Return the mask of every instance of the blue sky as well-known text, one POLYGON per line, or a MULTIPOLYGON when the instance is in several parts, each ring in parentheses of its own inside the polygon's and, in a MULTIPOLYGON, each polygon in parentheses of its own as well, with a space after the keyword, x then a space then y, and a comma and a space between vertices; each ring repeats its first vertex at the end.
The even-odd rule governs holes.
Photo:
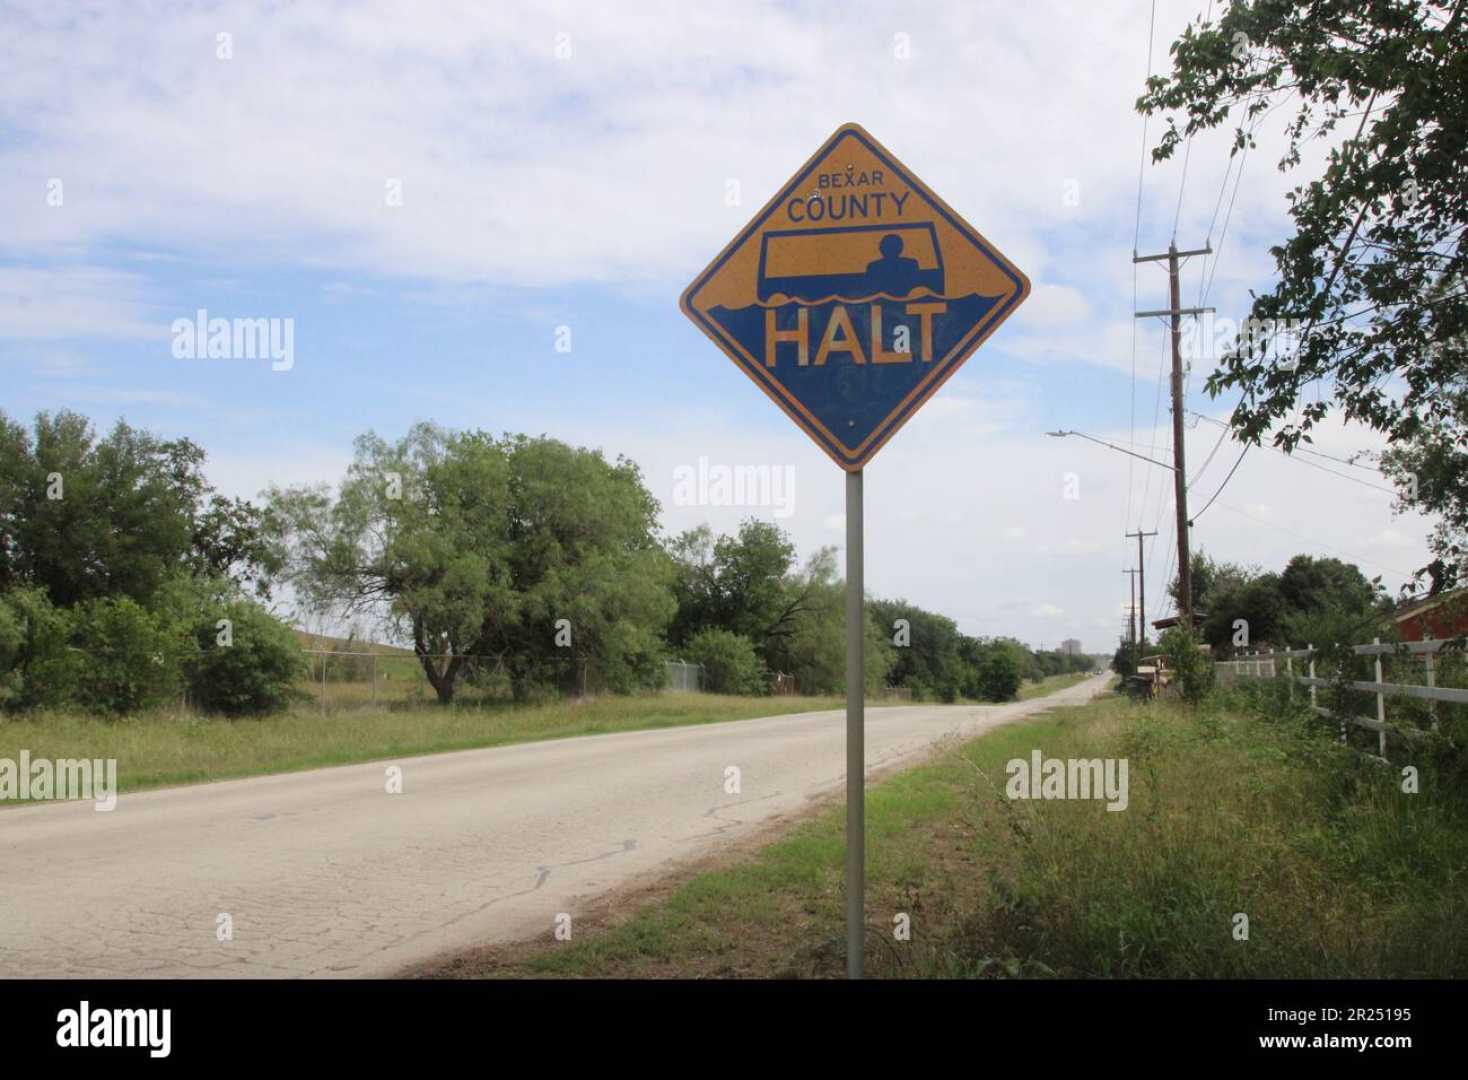
MULTIPOLYGON (((930 5, 909 13, 878 5, 319 4, 299 9, 228 3, 101 7, 60 15, 48 3, 3 3, 0 43, 0 407, 13 417, 65 407, 195 439, 209 451, 211 479, 231 494, 339 479, 357 433, 402 434, 413 421, 552 435, 638 460, 673 532, 705 520, 723 531, 770 509, 672 505, 674 470, 698 461, 791 468, 797 481, 793 515, 780 520, 805 552, 841 541, 841 473, 676 310, 680 290, 839 123, 860 121, 1031 277, 1034 295, 882 453, 867 473, 868 588, 954 615, 966 631, 1110 648, 1126 601, 1127 529, 1162 529, 1147 551, 1153 598, 1171 565, 1169 475, 1092 444, 1043 436, 1059 426, 1168 455, 1168 411, 1157 409, 1162 324, 1133 325, 1133 241, 1145 252, 1211 238, 1219 257, 1185 271, 1184 301, 1196 303, 1206 277, 1220 317, 1242 318, 1251 289, 1269 286, 1268 247, 1286 227, 1277 130, 1262 130, 1225 216, 1226 138, 1198 138, 1184 179, 1178 163, 1144 170, 1140 224, 1136 198, 1143 123, 1131 109, 1147 69, 1149 2, 930 5), (295 365, 279 372, 262 360, 175 359, 169 327, 202 307, 213 317, 292 319, 295 365), (570 351, 555 349, 559 327, 570 328, 570 351)), ((1347 467, 1351 482, 1258 450, 1195 528, 1195 544, 1222 558, 1276 567, 1296 551, 1348 556, 1393 586, 1425 560, 1425 521, 1394 514, 1377 478, 1347 467)), ((1158 1, 1154 62, 1205 2, 1158 1)), ((1338 456, 1380 445, 1370 432, 1328 425, 1317 447, 1338 456)), ((1211 495, 1238 453, 1226 443, 1195 481, 1195 501, 1211 495)), ((1147 265, 1135 277, 1140 309, 1166 304, 1166 275, 1147 265)), ((1189 473, 1209 458, 1220 429, 1191 418, 1189 473)), ((1189 380, 1188 408, 1222 417, 1230 404, 1202 393, 1206 357, 1189 380)))

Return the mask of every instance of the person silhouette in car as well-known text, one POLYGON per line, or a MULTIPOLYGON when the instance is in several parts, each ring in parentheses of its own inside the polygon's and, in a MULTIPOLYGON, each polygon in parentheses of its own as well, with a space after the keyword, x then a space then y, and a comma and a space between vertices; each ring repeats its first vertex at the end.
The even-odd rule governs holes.
POLYGON ((916 287, 919 269, 918 259, 901 256, 904 244, 901 235, 891 233, 882 237, 879 244, 880 258, 869 263, 865 273, 865 279, 868 290, 873 293, 885 293, 897 298, 905 297, 916 287))

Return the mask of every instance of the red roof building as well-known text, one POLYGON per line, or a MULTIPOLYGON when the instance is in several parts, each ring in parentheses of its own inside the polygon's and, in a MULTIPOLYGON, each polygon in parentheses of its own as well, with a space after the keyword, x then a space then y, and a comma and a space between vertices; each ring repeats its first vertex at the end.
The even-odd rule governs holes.
POLYGON ((1430 639, 1450 639, 1468 634, 1468 590, 1458 590, 1406 604, 1395 611, 1392 616, 1402 641, 1418 641, 1430 639))

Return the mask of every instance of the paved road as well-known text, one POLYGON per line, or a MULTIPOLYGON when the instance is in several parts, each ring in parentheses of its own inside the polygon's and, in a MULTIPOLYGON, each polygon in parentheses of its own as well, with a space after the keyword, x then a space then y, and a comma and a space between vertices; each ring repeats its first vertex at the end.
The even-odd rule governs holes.
MULTIPOLYGON (((584 901, 683 858, 704 855, 844 783, 844 713, 827 711, 711 725, 605 735, 402 759, 402 794, 387 794, 385 762, 123 795, 112 813, 98 813, 89 802, 56 804, 0 811, 0 977, 345 977, 389 975, 447 949, 545 934, 562 911, 574 915, 584 901), (726 767, 741 769, 742 794, 724 794, 726 767), (233 940, 217 940, 221 913, 232 919, 233 940)), ((898 707, 868 710, 868 771, 915 759, 946 733, 973 734, 1059 704, 1082 702, 1106 684, 1102 676, 1049 697, 1005 706, 898 707)))

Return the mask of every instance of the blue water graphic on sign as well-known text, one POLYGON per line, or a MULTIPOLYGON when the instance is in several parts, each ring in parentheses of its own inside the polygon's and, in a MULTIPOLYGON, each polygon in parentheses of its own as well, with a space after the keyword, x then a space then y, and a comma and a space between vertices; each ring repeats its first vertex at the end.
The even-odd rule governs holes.
POLYGON ((931 371, 935 361, 950 354, 998 302, 998 298, 978 296, 946 297, 919 290, 898 300, 887 295, 809 303, 758 304, 735 310, 716 307, 708 314, 800 401, 848 450, 864 443, 931 371), (845 322, 834 329, 831 346, 821 354, 833 318, 845 322), (874 337, 873 322, 879 323, 880 333, 874 337), (773 344, 773 365, 766 345, 773 344), (806 363, 800 363, 803 343, 806 363))

